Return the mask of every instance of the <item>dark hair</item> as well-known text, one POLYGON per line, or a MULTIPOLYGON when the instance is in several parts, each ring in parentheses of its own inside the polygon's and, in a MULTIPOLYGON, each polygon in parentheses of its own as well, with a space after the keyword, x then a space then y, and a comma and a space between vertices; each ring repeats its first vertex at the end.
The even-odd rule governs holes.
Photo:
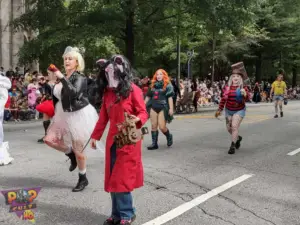
POLYGON ((279 75, 285 75, 285 73, 284 69, 279 69, 278 71, 279 75))
POLYGON ((119 84, 115 90, 115 92, 117 96, 117 101, 119 101, 121 97, 123 98, 127 98, 132 90, 131 86, 133 78, 132 69, 131 65, 127 58, 119 55, 120 56, 114 56, 104 64, 97 64, 98 70, 97 83, 99 98, 102 98, 106 89, 108 85, 108 83, 105 72, 105 68, 109 65, 112 64, 114 68, 115 73, 115 77, 119 80, 119 84), (118 64, 114 61, 116 57, 121 57, 122 59, 123 72, 121 72, 117 65, 118 64))

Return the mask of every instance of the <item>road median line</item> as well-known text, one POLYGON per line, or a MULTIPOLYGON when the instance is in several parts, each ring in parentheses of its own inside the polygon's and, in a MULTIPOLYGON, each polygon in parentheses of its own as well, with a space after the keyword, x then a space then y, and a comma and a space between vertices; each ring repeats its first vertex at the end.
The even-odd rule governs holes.
POLYGON ((254 176, 253 174, 246 174, 229 182, 210 191, 190 201, 185 203, 170 211, 150 221, 143 224, 141 225, 160 225, 164 224, 173 219, 183 214, 193 208, 213 197, 237 185, 254 176))
POLYGON ((299 153, 300 152, 300 148, 299 148, 295 150, 287 154, 287 155, 292 156, 293 156, 299 153))

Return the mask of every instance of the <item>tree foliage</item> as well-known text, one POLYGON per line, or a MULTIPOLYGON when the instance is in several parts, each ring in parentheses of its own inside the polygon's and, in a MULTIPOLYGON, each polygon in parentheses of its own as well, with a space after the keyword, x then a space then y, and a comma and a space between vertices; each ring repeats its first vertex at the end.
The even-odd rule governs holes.
POLYGON ((288 75, 296 76, 300 58, 299 50, 300 46, 300 1, 296 0, 28 0, 25 14, 13 22, 15 29, 23 31, 26 37, 26 41, 19 53, 21 64, 29 64, 34 60, 39 60, 42 70, 50 63, 62 64, 61 56, 66 46, 71 45, 85 48, 84 55, 88 69, 92 69, 96 59, 109 56, 116 53, 125 54, 130 60, 141 75, 151 75, 158 67, 163 67, 172 73, 176 71, 177 61, 176 63, 177 54, 176 37, 180 35, 181 49, 182 74, 185 74, 185 64, 187 60, 186 52, 193 49, 196 53, 193 62, 193 76, 206 77, 212 72, 211 67, 214 63, 215 79, 226 76, 232 63, 242 60, 244 61, 250 74, 258 80, 271 78, 279 68, 284 68, 288 75))

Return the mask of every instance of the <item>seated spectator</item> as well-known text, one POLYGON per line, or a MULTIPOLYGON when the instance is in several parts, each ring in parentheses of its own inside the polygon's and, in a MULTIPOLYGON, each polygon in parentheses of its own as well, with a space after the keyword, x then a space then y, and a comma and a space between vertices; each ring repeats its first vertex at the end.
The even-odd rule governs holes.
POLYGON ((23 121, 30 120, 31 116, 31 114, 35 113, 30 109, 28 105, 28 101, 26 97, 25 97, 21 99, 20 100, 18 104, 19 106, 19 115, 21 120, 23 121))
POLYGON ((11 99, 10 110, 14 120, 16 121, 14 122, 18 122, 20 121, 19 118, 19 108, 17 102, 17 97, 11 97, 11 99))
POLYGON ((4 114, 4 120, 5 122, 9 121, 12 115, 11 116, 10 106, 11 102, 11 98, 9 94, 7 101, 5 105, 4 114))
POLYGON ((18 95, 17 96, 17 92, 16 88, 13 88, 12 91, 9 92, 9 96, 12 97, 17 97, 18 95))

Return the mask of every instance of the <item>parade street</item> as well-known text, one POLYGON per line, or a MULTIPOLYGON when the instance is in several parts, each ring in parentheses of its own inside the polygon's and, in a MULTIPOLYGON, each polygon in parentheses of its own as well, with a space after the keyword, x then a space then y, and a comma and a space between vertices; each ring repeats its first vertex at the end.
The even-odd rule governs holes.
MULTIPOLYGON (((224 114, 219 119, 214 118, 214 112, 210 111, 194 114, 178 115, 169 127, 174 136, 174 144, 171 148, 167 147, 165 138, 160 132, 159 139, 160 150, 148 151, 146 147, 151 143, 151 135, 145 135, 143 145, 144 187, 133 192, 137 218, 134 224, 141 225, 186 225, 190 224, 197 225, 300 225, 300 151, 296 150, 300 148, 300 102, 290 102, 284 108, 284 118, 273 119, 274 109, 273 104, 254 105, 248 107, 246 117, 241 125, 240 134, 243 138, 241 148, 233 155, 227 154, 231 141, 226 129, 224 114)), ((0 167, 0 190, 6 190, 30 187, 42 187, 37 199, 36 224, 47 225, 101 225, 110 214, 111 208, 110 195, 103 190, 104 174, 104 155, 102 151, 87 150, 88 160, 87 175, 90 184, 83 192, 74 193, 70 190, 75 186, 78 178, 77 170, 72 173, 68 171, 69 163, 63 154, 52 149, 43 144, 38 144, 37 140, 43 135, 42 124, 36 122, 27 126, 11 124, 5 128, 5 140, 10 142, 10 155, 15 159, 12 165, 0 167)), ((6 225, 29 224, 31 222, 20 220, 15 213, 9 213, 9 206, 5 204, 4 196, 0 195, 0 224, 6 225)), ((146 126, 151 130, 149 121, 146 126)))

